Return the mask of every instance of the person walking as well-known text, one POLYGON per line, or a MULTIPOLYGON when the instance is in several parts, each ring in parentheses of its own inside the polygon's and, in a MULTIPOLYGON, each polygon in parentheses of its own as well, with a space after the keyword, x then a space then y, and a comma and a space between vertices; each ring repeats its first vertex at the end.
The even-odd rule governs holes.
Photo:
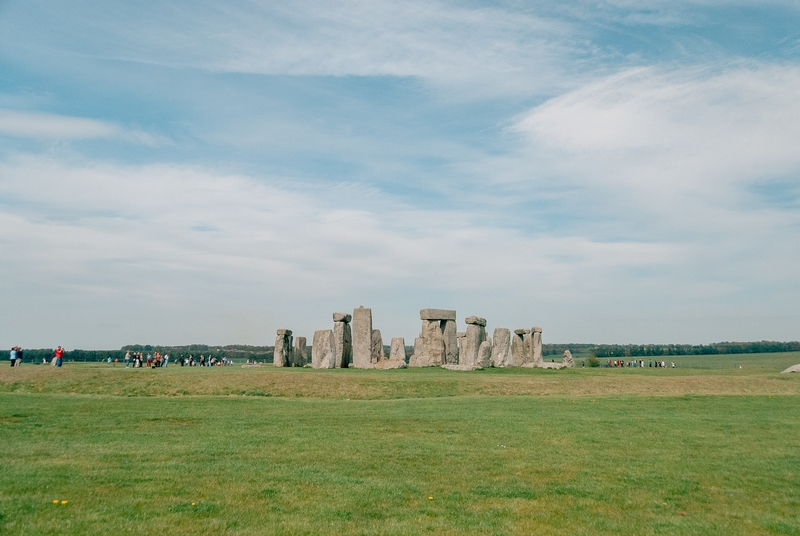
POLYGON ((20 367, 22 363, 23 359, 23 351, 21 347, 17 346, 16 349, 17 353, 16 357, 16 361, 15 365, 16 367, 20 367))
POLYGON ((130 351, 126 351, 126 353, 124 359, 125 363, 125 367, 128 368, 129 366, 130 360, 131 358, 130 351))
POLYGON ((10 352, 10 366, 13 367, 15 366, 17 357, 17 346, 13 347, 12 348, 10 352))
POLYGON ((57 346, 59 347, 55 350, 55 366, 57 367, 61 367, 63 362, 64 351, 61 346, 57 346))

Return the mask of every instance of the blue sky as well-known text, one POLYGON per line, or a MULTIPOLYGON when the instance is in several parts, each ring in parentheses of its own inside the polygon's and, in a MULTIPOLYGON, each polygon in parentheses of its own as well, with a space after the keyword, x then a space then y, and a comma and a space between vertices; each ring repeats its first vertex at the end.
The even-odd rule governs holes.
POLYGON ((131 343, 271 344, 277 327, 307 336, 331 326, 331 313, 368 305, 385 340, 402 335, 410 345, 419 329, 418 309, 438 306, 488 318, 488 328, 544 326, 544 342, 659 343, 800 338, 800 7, 796 2, 615 1, 601 2, 281 2, 45 2, 0 1, 0 346, 112 348, 131 343))

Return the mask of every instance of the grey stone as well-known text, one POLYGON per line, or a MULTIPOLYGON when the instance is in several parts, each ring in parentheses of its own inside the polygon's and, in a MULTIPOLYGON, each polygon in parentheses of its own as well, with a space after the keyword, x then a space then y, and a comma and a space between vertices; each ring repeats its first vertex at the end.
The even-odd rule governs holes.
POLYGON ((454 371, 473 371, 481 368, 476 365, 460 365, 444 364, 441 368, 454 371))
POLYGON ((482 342, 479 348, 477 360, 475 364, 482 368, 486 368, 491 365, 492 345, 490 341, 487 340, 482 342))
POLYGON ((477 365, 478 357, 478 353, 480 346, 486 339, 486 335, 484 326, 479 324, 468 324, 466 334, 464 341, 464 351, 460 357, 459 364, 462 365, 477 365))
POLYGON ((312 348, 312 367, 318 369, 326 369, 335 367, 335 342, 332 330, 320 330, 315 331, 312 348))
POLYGON ((480 317, 474 316, 470 316, 465 319, 465 323, 471 325, 477 325, 485 327, 487 323, 485 319, 480 317))
POLYGON ((523 357, 523 363, 529 363, 534 362, 533 355, 533 335, 530 333, 526 333, 528 334, 523 335, 524 346, 523 357))
POLYGON ((420 312, 420 320, 449 320, 456 321, 456 310, 432 309, 422 309, 420 312))
POLYGON ((352 317, 351 315, 347 313, 335 312, 333 314, 333 321, 336 322, 341 322, 348 323, 351 321, 352 317))
POLYGON ((525 358, 524 338, 526 330, 515 330, 511 343, 511 349, 513 366, 521 366, 526 363, 525 358))
POLYGON ((800 373, 800 364, 799 364, 789 367, 781 372, 782 373, 796 373, 794 372, 800 373))
POLYGON ((284 367, 291 366, 295 363, 292 354, 292 331, 288 329, 278 329, 273 355, 273 364, 277 367, 284 367))
POLYGON ((540 363, 527 363, 521 366, 524 368, 533 368, 554 369, 561 369, 566 367, 562 363, 546 362, 540 363))
POLYGON ((385 359, 385 354, 383 345, 382 336, 380 330, 372 330, 372 345, 371 362, 373 365, 378 362, 385 359))
POLYGON ((443 334, 440 328, 440 322, 437 320, 423 320, 421 336, 422 340, 422 354, 419 362, 419 366, 439 366, 444 363, 445 351, 445 343, 443 334))
POLYGON ((391 338, 390 353, 389 360, 401 360, 405 363, 406 359, 404 338, 400 337, 401 338, 391 338))
POLYGON ((465 344, 466 336, 466 332, 457 332, 458 348, 459 348, 458 361, 459 364, 465 362, 466 358, 465 344))
POLYGON ((335 368, 348 368, 353 354, 352 339, 352 333, 350 324, 344 321, 335 321, 333 330, 335 343, 335 368))
POLYGON ((565 350, 562 359, 562 364, 564 367, 573 368, 575 367, 575 362, 572 355, 570 350, 565 350))
POLYGON ((538 327, 534 327, 532 330, 532 349, 531 347, 532 355, 532 362, 537 363, 543 363, 542 348, 542 329, 538 327))
POLYGON ((422 337, 416 337, 414 345, 414 350, 413 354, 409 357, 409 367, 413 367, 424 366, 419 364, 422 353, 422 337))
POLYGON ((445 350, 444 362, 448 364, 458 364, 459 356, 459 349, 457 339, 457 333, 456 320, 442 320, 440 325, 443 335, 445 350))
POLYGON ((308 363, 307 341, 306 337, 301 337, 299 336, 295 338, 293 353, 294 361, 294 366, 299 367, 305 367, 308 363))
POLYGON ((390 369, 404 369, 408 366, 404 359, 385 359, 375 364, 375 368, 383 370, 390 369))
POLYGON ((510 367, 514 366, 514 361, 511 350, 511 337, 510 330, 506 328, 495 328, 493 334, 493 343, 491 361, 492 366, 497 367, 510 367))
POLYGON ((516 335, 520 335, 529 334, 530 332, 530 330, 524 329, 515 329, 514 332, 516 335))
POLYGON ((352 366, 355 368, 373 368, 372 357, 372 320, 371 309, 362 306, 354 310, 352 324, 353 356, 353 361, 352 366))

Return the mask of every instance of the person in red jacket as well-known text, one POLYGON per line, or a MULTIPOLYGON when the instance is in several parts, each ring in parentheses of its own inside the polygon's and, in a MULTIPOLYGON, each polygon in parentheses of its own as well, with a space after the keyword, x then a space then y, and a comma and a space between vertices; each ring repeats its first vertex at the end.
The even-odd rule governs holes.
POLYGON ((63 359, 64 351, 61 346, 57 346, 59 347, 55 350, 56 367, 61 367, 63 359))

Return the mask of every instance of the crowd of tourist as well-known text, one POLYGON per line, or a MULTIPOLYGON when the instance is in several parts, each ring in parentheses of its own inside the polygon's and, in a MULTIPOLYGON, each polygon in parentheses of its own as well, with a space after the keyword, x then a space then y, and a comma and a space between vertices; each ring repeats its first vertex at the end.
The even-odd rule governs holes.
MULTIPOLYGON (((637 367, 644 368, 645 364, 644 360, 633 360, 629 361, 619 360, 608 360, 607 366, 615 368, 618 367, 635 368, 637 367)), ((648 360, 648 368, 668 368, 666 361, 658 361, 648 360)), ((674 360, 671 364, 671 369, 676 367, 674 360)))
MULTIPOLYGON (((125 364, 126 368, 130 366, 134 368, 152 368, 167 367, 170 361, 170 357, 167 353, 163 355, 158 352, 145 355, 140 352, 136 352, 132 353, 128 351, 125 356, 125 364)), ((232 366, 234 361, 225 356, 218 358, 210 355, 206 357, 202 353, 196 358, 192 353, 187 356, 182 355, 177 359, 177 363, 181 366, 198 366, 202 367, 211 366, 232 366)))

